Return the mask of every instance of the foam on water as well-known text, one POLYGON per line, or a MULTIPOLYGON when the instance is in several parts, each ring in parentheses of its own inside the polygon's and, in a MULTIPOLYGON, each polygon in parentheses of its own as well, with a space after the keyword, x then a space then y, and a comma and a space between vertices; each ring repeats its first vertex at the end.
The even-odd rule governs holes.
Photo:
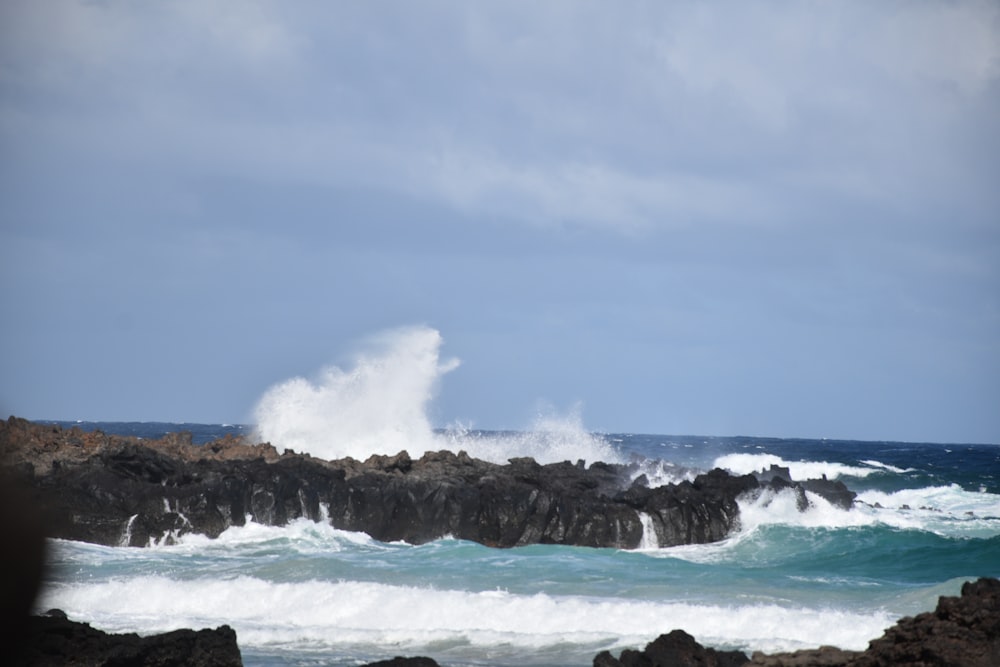
POLYGON ((739 500, 742 533, 751 532, 762 525, 777 525, 833 529, 880 525, 903 530, 915 530, 935 533, 944 537, 990 537, 1000 534, 1000 495, 965 491, 955 484, 945 487, 927 487, 888 493, 868 491, 859 494, 855 505, 849 510, 833 505, 817 494, 805 492, 810 505, 803 511, 798 510, 794 493, 789 488, 779 492, 767 491, 756 496, 748 496, 739 500))
POLYGON ((364 533, 338 529, 325 522, 315 522, 306 518, 298 518, 281 527, 253 522, 251 516, 247 515, 245 524, 241 526, 230 526, 215 539, 195 533, 188 533, 178 538, 174 544, 163 546, 155 546, 151 549, 169 553, 189 552, 196 553, 212 552, 224 554, 232 552, 235 548, 280 542, 285 548, 302 553, 326 553, 338 551, 345 547, 360 546, 371 548, 383 548, 385 544, 374 539, 364 533))
POLYGON ((794 491, 790 489, 768 490, 739 498, 740 528, 728 538, 716 543, 680 546, 654 550, 656 556, 678 558, 696 563, 715 563, 728 561, 740 553, 744 543, 753 539, 762 528, 774 526, 830 531, 879 526, 897 530, 931 533, 948 539, 991 538, 1000 534, 1000 498, 994 494, 965 491, 956 485, 945 487, 932 487, 889 493, 870 491, 859 494, 858 502, 849 510, 832 504, 817 494, 806 492, 808 507, 800 511, 794 491))
POLYGON ((459 366, 458 359, 441 360, 440 350, 443 340, 439 332, 427 327, 410 327, 387 332, 372 339, 368 353, 357 356, 352 368, 327 367, 316 379, 294 378, 271 387, 260 399, 255 410, 257 436, 281 449, 289 448, 329 460, 346 457, 362 460, 373 454, 394 454, 404 449, 414 458, 428 451, 446 449, 456 452, 463 450, 480 459, 504 464, 511 457, 531 456, 541 463, 579 460, 615 462, 621 457, 606 439, 585 431, 577 408, 566 415, 550 413, 537 416, 526 432, 484 434, 457 426, 442 433, 434 430, 426 413, 444 375, 459 366))
POLYGON ((408 652, 424 651, 432 644, 466 646, 470 654, 484 655, 492 647, 505 646, 528 650, 565 643, 620 646, 641 644, 668 628, 682 627, 702 641, 774 651, 833 644, 848 648, 862 648, 894 620, 887 613, 758 604, 728 606, 671 601, 649 601, 540 594, 521 595, 500 591, 473 592, 389 585, 380 583, 313 581, 298 583, 275 583, 256 578, 178 580, 160 576, 142 576, 124 580, 59 585, 48 590, 40 606, 62 608, 73 618, 84 620, 106 631, 152 633, 184 627, 213 627, 226 622, 235 628, 244 646, 288 645, 337 647, 360 644, 395 647, 408 652))
POLYGON ((916 471, 916 468, 901 468, 877 461, 873 460, 862 460, 861 463, 872 468, 880 468, 887 471, 898 474, 902 474, 916 471))
POLYGON ((788 468, 793 479, 800 480, 811 479, 847 477, 864 478, 874 473, 885 472, 892 468, 876 462, 866 462, 867 467, 852 466, 839 463, 819 461, 788 461, 774 454, 731 453, 715 459, 713 466, 724 469, 736 474, 749 474, 768 469, 772 465, 788 468))
POLYGON ((473 457, 498 463, 505 463, 512 457, 532 457, 541 464, 583 460, 587 463, 598 461, 610 463, 622 462, 622 456, 604 437, 588 432, 584 427, 578 405, 568 414, 560 415, 553 412, 538 415, 525 432, 489 433, 453 428, 441 434, 438 441, 442 448, 454 451, 464 450, 473 457))

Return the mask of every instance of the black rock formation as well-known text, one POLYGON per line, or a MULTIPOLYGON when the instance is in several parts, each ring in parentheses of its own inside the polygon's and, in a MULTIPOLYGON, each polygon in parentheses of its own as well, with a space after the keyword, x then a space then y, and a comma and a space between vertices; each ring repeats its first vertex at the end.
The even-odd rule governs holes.
MULTIPOLYGON (((337 528, 365 532, 378 540, 422 543, 448 535, 498 547, 543 543, 599 547, 636 548, 643 540, 644 522, 653 529, 659 547, 721 540, 739 526, 738 497, 765 488, 753 475, 733 476, 719 469, 699 476, 694 481, 651 488, 632 482, 630 467, 596 462, 586 468, 582 462, 541 465, 529 458, 517 458, 502 466, 445 451, 428 453, 414 461, 405 451, 393 456, 373 456, 364 462, 348 459, 326 461, 287 451, 281 455, 269 444, 252 445, 232 437, 195 447, 183 433, 151 441, 37 424, 14 418, 0 424, 0 452, 48 517, 52 536, 111 545, 141 546, 173 539, 190 531, 215 537, 231 525, 242 525, 248 520, 279 526, 299 517, 328 521, 337 528)), ((784 486, 797 483, 774 480, 784 486)))
POLYGON ((627 649, 616 659, 608 650, 598 654, 593 661, 594 667, 802 667, 995 667, 1000 664, 1000 579, 982 578, 963 585, 960 597, 941 597, 935 610, 900 620, 879 638, 871 641, 866 651, 850 651, 828 646, 786 653, 770 654, 756 653, 750 658, 738 651, 719 651, 704 647, 683 631, 675 630, 654 640, 642 651, 627 649))
POLYGON ((398 656, 391 659, 378 661, 373 663, 368 663, 361 667, 439 667, 439 665, 435 660, 425 657, 400 657, 398 656))
POLYGON ((241 667, 243 663, 234 631, 228 626, 197 631, 185 629, 144 637, 134 634, 109 634, 93 628, 89 624, 71 621, 62 613, 54 610, 45 616, 30 617, 20 650, 13 654, 7 654, 4 664, 14 667, 62 667, 66 665, 88 665, 114 667, 241 667))
POLYGON ((668 634, 662 635, 647 645, 643 651, 627 649, 622 652, 619 658, 614 658, 610 652, 604 650, 593 659, 594 667, 737 667, 747 664, 747 656, 739 651, 719 651, 701 646, 692 636, 681 630, 674 630, 668 634))

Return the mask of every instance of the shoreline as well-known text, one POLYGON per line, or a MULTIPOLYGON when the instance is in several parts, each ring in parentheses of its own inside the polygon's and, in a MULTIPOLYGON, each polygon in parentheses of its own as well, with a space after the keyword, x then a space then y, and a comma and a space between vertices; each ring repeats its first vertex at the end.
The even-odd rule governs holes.
MULTIPOLYGON (((0 425, 0 449, 7 469, 24 483, 32 504, 37 503, 56 529, 89 531, 101 539, 83 540, 113 546, 142 545, 153 539, 165 541, 192 531, 214 536, 243 519, 276 526, 300 517, 326 521, 338 529, 361 530, 378 539, 395 529, 389 519, 409 507, 406 523, 413 544, 439 538, 444 514, 426 513, 427 508, 448 508, 447 501, 425 506, 400 504, 400 498, 430 488, 446 499, 457 489, 503 488, 509 498, 534 498, 507 519, 520 530, 495 540, 475 539, 486 546, 507 547, 533 543, 577 544, 581 542, 547 540, 545 535, 588 540, 581 545, 623 547, 623 536, 638 543, 644 531, 621 532, 621 521, 610 545, 598 542, 594 528, 579 529, 612 507, 632 518, 647 510, 659 511, 661 523, 653 525, 659 547, 664 545, 666 518, 672 517, 679 544, 709 542, 712 535, 727 535, 735 516, 725 514, 737 495, 763 487, 804 489, 780 470, 738 477, 716 470, 689 483, 650 488, 621 465, 571 463, 540 465, 530 459, 513 459, 506 465, 483 463, 461 453, 436 452, 412 461, 407 454, 327 461, 285 450, 281 455, 274 446, 229 436, 203 445, 192 445, 190 436, 179 432, 154 441, 33 423, 13 417, 0 425), (561 517, 554 530, 543 511, 546 502, 579 502, 589 513, 577 512, 577 533, 565 528, 574 524, 561 517), (690 506, 692 499, 723 518, 716 533, 697 512, 678 514, 670 503, 680 498, 690 506), (235 481, 238 493, 231 497, 214 496, 213 480, 224 471, 235 481), (99 492, 105 502, 88 510, 81 488, 99 492), (331 488, 340 489, 349 502, 337 506, 331 488), (282 483, 268 486, 265 478, 277 475, 282 483), (233 510, 241 503, 252 511, 242 514, 233 510), (534 525, 521 518, 541 516, 534 525), (198 514, 198 506, 211 510, 198 514)), ((658 664, 640 661, 668 650, 696 662, 671 664, 849 665, 892 664, 860 661, 869 652, 845 651, 828 647, 785 654, 738 656, 703 647, 681 630, 657 638, 642 651, 630 649, 617 658, 606 652, 596 655, 594 664, 606 667, 658 664)), ((977 581, 970 593, 985 598, 995 618, 998 614, 996 589, 977 581)), ((503 525, 499 514, 488 514, 493 527, 503 525)), ((986 665, 991 663, 963 662, 950 664, 986 665)), ((903 618, 890 631, 911 619, 903 618)), ((77 540, 75 535, 53 535, 77 540)))

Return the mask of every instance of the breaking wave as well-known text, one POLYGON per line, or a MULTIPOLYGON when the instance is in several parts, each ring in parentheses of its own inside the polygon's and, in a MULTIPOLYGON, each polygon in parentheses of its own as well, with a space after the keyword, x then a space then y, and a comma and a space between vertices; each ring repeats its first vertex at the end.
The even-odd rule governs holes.
POLYGON ((511 457, 531 456, 542 464, 570 460, 617 462, 621 456, 607 440, 584 429, 578 408, 565 415, 552 413, 538 416, 525 432, 484 433, 458 427, 435 432, 427 413, 445 375, 459 366, 458 359, 441 359, 440 350, 443 340, 439 331, 428 327, 409 327, 382 333, 369 341, 369 351, 356 357, 352 368, 327 367, 313 380, 297 377, 270 387, 257 403, 254 413, 258 437, 280 448, 289 448, 329 460, 347 457, 363 460, 373 454, 394 454, 405 449, 413 458, 434 450, 464 451, 477 458, 504 464, 511 457))

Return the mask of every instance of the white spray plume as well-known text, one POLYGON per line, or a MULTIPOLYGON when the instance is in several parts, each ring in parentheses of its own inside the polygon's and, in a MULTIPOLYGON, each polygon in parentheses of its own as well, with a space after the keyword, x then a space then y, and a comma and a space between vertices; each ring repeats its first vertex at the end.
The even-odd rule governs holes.
POLYGON ((409 327, 383 333, 371 340, 374 352, 358 356, 352 369, 346 370, 333 366, 324 369, 315 382, 302 378, 294 378, 276 385, 267 391, 257 404, 255 415, 259 437, 280 447, 288 447, 328 459, 350 456, 363 459, 372 453, 395 453, 404 449, 417 456, 434 447, 435 437, 425 409, 435 394, 441 376, 457 367, 459 363, 455 358, 441 363, 439 355, 442 338, 439 332, 429 327, 409 327))
POLYGON ((471 456, 503 464, 511 457, 530 456, 542 463, 576 460, 618 462, 621 457, 605 439, 584 430, 578 407, 563 417, 551 410, 539 416, 526 432, 484 433, 456 427, 436 434, 426 414, 443 376, 460 365, 457 359, 441 361, 440 350, 443 340, 439 332, 424 325, 391 330, 370 339, 369 354, 359 355, 348 371, 335 366, 323 370, 315 381, 297 377, 273 386, 264 394, 254 410, 258 437, 280 448, 290 448, 329 460, 349 456, 362 460, 373 454, 394 454, 404 449, 414 458, 433 450, 467 451, 471 456))

